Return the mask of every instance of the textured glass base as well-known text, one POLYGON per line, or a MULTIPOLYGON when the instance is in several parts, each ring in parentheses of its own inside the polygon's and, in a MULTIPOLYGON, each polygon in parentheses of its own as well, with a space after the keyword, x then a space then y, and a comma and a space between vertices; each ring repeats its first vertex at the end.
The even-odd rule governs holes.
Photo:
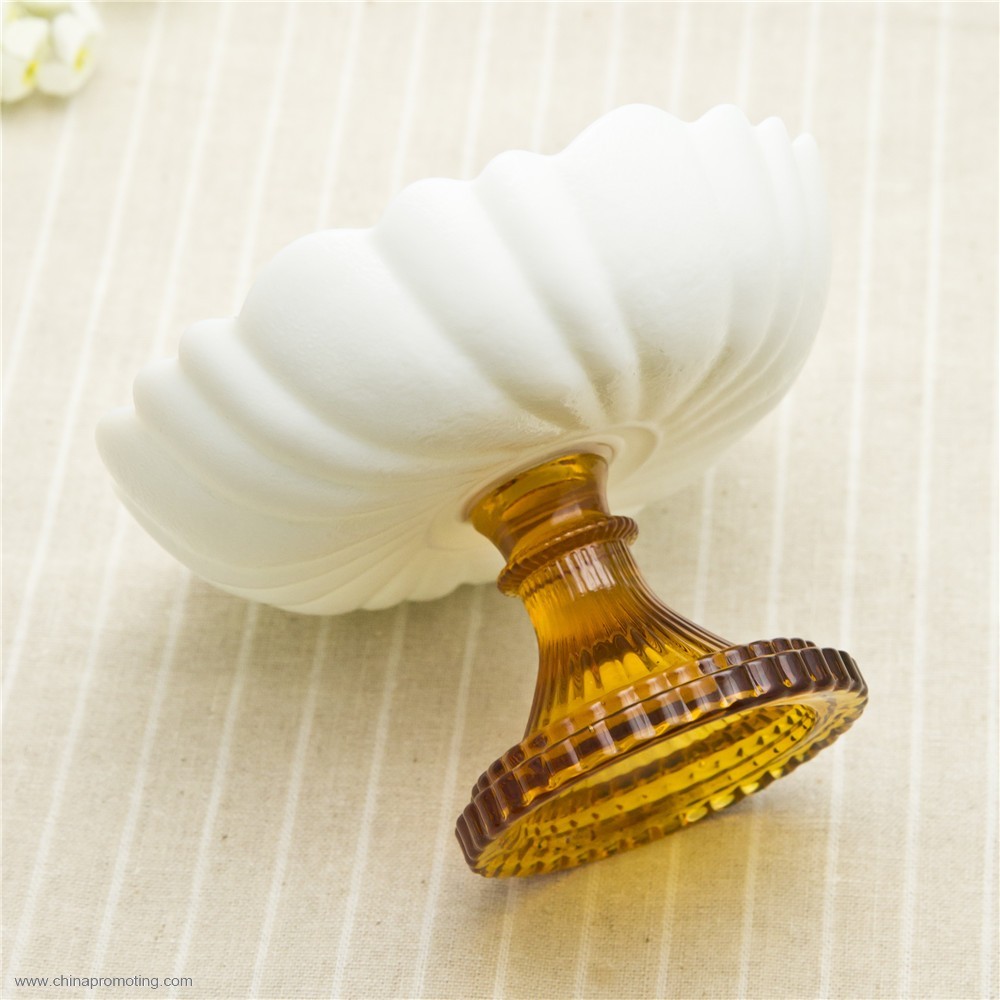
POLYGON ((540 659, 535 699, 524 740, 494 762, 477 783, 456 830, 470 867, 487 876, 531 875, 575 866, 650 842, 761 789, 828 745, 858 717, 866 702, 866 686, 850 655, 797 639, 779 639, 735 647, 677 615, 650 594, 626 548, 636 532, 631 520, 609 516, 603 499, 604 461, 594 456, 572 456, 532 469, 494 491, 474 508, 471 519, 509 558, 499 586, 523 598, 538 635, 540 659))
MULTIPOLYGON (((641 688, 659 690, 637 698, 631 704, 549 743, 558 733, 543 733, 517 745, 491 766, 474 788, 472 801, 458 820, 458 835, 470 866, 484 875, 529 875, 578 865, 647 843, 729 805, 786 774, 827 745, 855 720, 865 705, 865 684, 850 656, 790 639, 728 650, 697 665, 702 677, 671 688, 667 672, 651 676, 641 688)), ((600 706, 592 706, 586 717, 600 715, 600 706)), ((574 727, 572 716, 557 729, 574 727)))

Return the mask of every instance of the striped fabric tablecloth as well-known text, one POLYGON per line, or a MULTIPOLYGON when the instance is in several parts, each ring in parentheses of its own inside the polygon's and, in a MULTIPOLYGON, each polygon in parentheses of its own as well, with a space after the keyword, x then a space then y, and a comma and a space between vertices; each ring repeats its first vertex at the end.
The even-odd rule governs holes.
POLYGON ((3 111, 4 578, 4 997, 996 997, 997 655, 996 639, 997 5, 981 4, 199 3, 102 4, 107 40, 95 78, 71 103, 35 98, 3 111), (259 265, 292 238, 321 226, 367 226, 401 185, 427 175, 470 176, 504 148, 558 150, 601 111, 632 100, 655 103, 689 119, 725 101, 817 135, 827 172, 834 237, 833 285, 817 347, 791 396, 700 482, 643 513, 637 553, 655 589, 679 609, 734 640, 796 633, 853 651, 871 686, 871 707, 846 739, 784 782, 689 832, 599 865, 539 881, 487 882, 466 872, 451 826, 481 768, 519 737, 533 688, 534 641, 523 610, 488 587, 465 588, 437 602, 318 621, 247 604, 194 581, 135 526, 116 502, 91 440, 98 414, 128 399, 132 375, 148 359, 171 353, 189 321, 235 310, 259 265), (140 978, 146 985, 58 986, 58 977, 140 978), (48 977, 49 986, 17 986, 14 977, 48 977))

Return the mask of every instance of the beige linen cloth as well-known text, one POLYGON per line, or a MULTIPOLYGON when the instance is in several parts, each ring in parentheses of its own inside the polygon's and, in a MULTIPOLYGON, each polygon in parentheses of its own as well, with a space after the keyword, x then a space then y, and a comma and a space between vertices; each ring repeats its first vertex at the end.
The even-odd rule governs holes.
POLYGON ((996 997, 997 725, 995 395, 997 295, 997 5, 217 3, 103 4, 107 39, 95 78, 71 103, 35 98, 3 112, 4 511, 4 997, 846 997, 996 997), (556 151, 606 108, 646 100, 690 119, 723 101, 817 135, 827 173, 835 250, 829 302, 815 351, 792 394, 700 482, 644 511, 636 554, 664 600, 732 640, 796 634, 853 651, 872 688, 867 714, 836 747, 757 797, 685 833, 586 869, 533 881, 489 882, 467 872, 451 828, 479 771, 520 736, 533 690, 534 640, 522 607, 484 585, 429 603, 320 621, 251 605, 208 588, 167 557, 121 510, 92 444, 97 416, 128 399, 132 376, 146 360, 172 353, 186 324, 235 310, 259 265, 291 239, 321 226, 368 226, 402 184, 428 175, 469 176, 507 147, 556 151), (140 977, 146 985, 56 986, 58 977, 140 977), (14 977, 49 977, 50 986, 16 986, 14 977))

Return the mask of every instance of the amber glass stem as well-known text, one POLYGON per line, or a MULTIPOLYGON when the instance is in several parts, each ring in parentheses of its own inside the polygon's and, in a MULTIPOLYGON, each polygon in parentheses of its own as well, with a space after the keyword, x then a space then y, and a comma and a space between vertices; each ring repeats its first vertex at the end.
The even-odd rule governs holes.
POLYGON ((474 526, 496 544, 508 562, 498 581, 502 591, 522 598, 535 630, 539 648, 539 675, 526 736, 547 725, 554 717, 631 684, 650 672, 688 662, 725 647, 729 643, 672 612, 651 593, 628 548, 638 532, 632 519, 610 515, 605 496, 607 465, 599 456, 581 453, 547 462, 498 487, 478 502, 470 514, 474 526))

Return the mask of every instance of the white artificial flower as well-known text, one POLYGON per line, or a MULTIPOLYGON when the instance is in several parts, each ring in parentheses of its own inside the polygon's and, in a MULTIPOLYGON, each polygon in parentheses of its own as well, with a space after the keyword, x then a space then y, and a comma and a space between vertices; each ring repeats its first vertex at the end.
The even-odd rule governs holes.
POLYGON ((2 37, 0 41, 0 100, 10 102, 20 100, 36 88, 46 94, 65 97, 79 89, 92 73, 97 43, 103 30, 101 22, 89 0, 2 0, 2 37))
POLYGON ((49 48, 49 24, 45 19, 33 16, 20 16, 20 11, 13 8, 8 11, 6 5, 3 13, 2 36, 0 40, 0 101, 11 102, 21 100, 35 89, 40 68, 49 48))
POLYGON ((92 5, 86 2, 74 2, 66 11, 56 14, 51 23, 50 45, 47 57, 38 68, 37 83, 38 89, 45 94, 65 97, 79 89, 92 73, 95 65, 95 52, 102 29, 102 25, 92 5))

